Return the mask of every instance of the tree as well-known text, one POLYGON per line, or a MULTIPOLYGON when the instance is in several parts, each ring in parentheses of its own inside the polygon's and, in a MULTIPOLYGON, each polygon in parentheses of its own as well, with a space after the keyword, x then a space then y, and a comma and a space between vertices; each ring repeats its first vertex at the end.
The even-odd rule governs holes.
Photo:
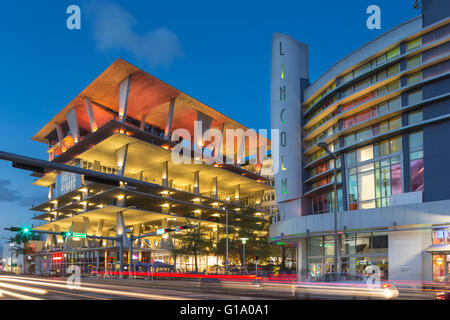
MULTIPOLYGON (((252 260, 253 256, 258 256, 260 262, 268 261, 269 257, 276 256, 279 254, 277 247, 269 242, 268 231, 270 225, 269 221, 254 216, 254 210, 250 209, 245 209, 239 212, 233 212, 229 214, 229 224, 228 229, 229 239, 228 243, 230 260, 234 260, 237 264, 241 264, 243 260, 243 245, 241 239, 247 237, 245 251, 246 251, 245 260, 252 260)), ((221 238, 217 248, 217 254, 224 257, 226 254, 226 238, 221 238)))
MULTIPOLYGON (((208 232, 207 228, 206 228, 200 224, 198 228, 187 230, 185 234, 176 235, 176 239, 180 240, 182 246, 176 249, 176 254, 189 256, 194 256, 195 266, 195 272, 198 272, 198 256, 212 252, 213 245, 208 232)), ((173 255, 175 252, 173 250, 173 255)))
POLYGON ((17 257, 20 255, 24 256, 23 257, 23 267, 25 273, 26 267, 25 265, 26 261, 26 255, 32 254, 34 253, 34 249, 30 246, 29 241, 32 240, 40 240, 42 239, 41 235, 31 232, 29 233, 17 233, 14 237, 10 237, 9 242, 12 243, 16 243, 20 246, 12 250, 14 252, 14 256, 17 257))

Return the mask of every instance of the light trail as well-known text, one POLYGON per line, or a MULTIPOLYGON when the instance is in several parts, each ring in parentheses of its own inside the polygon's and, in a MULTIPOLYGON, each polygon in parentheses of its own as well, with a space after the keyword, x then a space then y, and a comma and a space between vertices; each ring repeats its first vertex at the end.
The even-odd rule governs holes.
POLYGON ((30 296, 19 294, 17 293, 4 290, 0 290, 1 293, 7 295, 15 297, 20 299, 27 300, 44 300, 42 299, 30 296))
MULTIPOLYGON (((114 295, 125 296, 135 298, 147 299, 168 300, 185 300, 188 298, 183 298, 165 295, 154 294, 146 293, 141 293, 125 291, 115 290, 108 290, 91 287, 74 287, 70 289, 73 290, 85 291, 104 294, 109 295, 114 295)), ((5 277, 1 276, 0 280, 5 281, 24 283, 32 285, 54 287, 59 288, 68 289, 67 285, 59 284, 55 283, 32 280, 20 279, 22 278, 5 277)))
POLYGON ((14 290, 22 291, 30 293, 38 294, 42 295, 47 293, 47 291, 42 289, 38 289, 22 286, 4 283, 0 282, 0 287, 2 287, 14 290))

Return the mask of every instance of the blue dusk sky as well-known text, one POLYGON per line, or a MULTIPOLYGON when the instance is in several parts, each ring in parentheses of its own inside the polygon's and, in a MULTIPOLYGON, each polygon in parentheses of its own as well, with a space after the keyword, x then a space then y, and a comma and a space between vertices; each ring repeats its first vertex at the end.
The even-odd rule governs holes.
MULTIPOLYGON (((340 59, 380 34, 420 14, 420 10, 413 9, 414 0, 355 0, 233 1, 166 1, 60 0, 30 1, 2 1, 0 5, 0 31, 1 35, 0 62, 1 73, 0 84, 0 150, 48 160, 45 144, 32 141, 31 137, 49 121, 80 92, 113 62, 120 57, 243 124, 254 129, 270 128, 270 72, 272 36, 274 32, 284 33, 308 44, 310 51, 310 77, 312 82, 340 59), (366 26, 366 8, 373 3, 381 8, 381 30, 369 30, 366 26), (78 5, 81 9, 81 30, 69 30, 66 26, 68 5, 78 5)), ((2 229, 7 226, 36 224, 30 206, 45 201, 48 189, 31 185, 34 179, 29 172, 12 168, 11 163, 0 161, 0 243, 13 234, 2 229)))

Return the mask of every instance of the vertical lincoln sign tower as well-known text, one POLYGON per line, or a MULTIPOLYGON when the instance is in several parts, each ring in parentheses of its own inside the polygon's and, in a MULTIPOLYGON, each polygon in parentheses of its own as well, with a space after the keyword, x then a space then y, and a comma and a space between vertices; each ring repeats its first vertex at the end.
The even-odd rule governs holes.
MULTIPOLYGON (((309 75, 308 46, 286 35, 275 33, 273 37, 271 80, 271 123, 272 129, 279 129, 279 135, 278 148, 273 148, 273 154, 274 162, 278 161, 278 169, 275 175, 275 185, 281 218, 301 216, 301 198, 303 189, 302 178, 302 162, 301 129, 302 117, 301 113, 302 91, 309 83, 309 75)), ((273 145, 277 144, 272 137, 273 145)))

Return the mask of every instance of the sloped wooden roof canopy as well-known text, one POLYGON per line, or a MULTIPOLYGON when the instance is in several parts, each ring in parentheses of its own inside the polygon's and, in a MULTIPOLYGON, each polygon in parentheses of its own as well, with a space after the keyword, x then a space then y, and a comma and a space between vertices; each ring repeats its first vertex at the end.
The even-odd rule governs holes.
MULTIPOLYGON (((53 135, 57 123, 61 124, 65 123, 67 113, 76 107, 78 123, 81 129, 89 130, 89 122, 84 100, 87 96, 94 104, 94 112, 99 128, 108 121, 104 107, 117 112, 119 111, 119 84, 131 74, 131 78, 128 99, 127 116, 140 121, 146 116, 146 122, 161 128, 165 127, 171 100, 176 98, 172 129, 185 128, 193 134, 193 126, 197 113, 200 112, 212 118, 211 127, 219 129, 224 125, 226 129, 239 129, 247 130, 248 128, 175 88, 121 59, 118 59, 102 73, 35 135, 32 139, 39 142, 48 143, 49 136, 53 135)), ((266 149, 270 149, 270 141, 260 135, 259 146, 268 145, 266 149)))

